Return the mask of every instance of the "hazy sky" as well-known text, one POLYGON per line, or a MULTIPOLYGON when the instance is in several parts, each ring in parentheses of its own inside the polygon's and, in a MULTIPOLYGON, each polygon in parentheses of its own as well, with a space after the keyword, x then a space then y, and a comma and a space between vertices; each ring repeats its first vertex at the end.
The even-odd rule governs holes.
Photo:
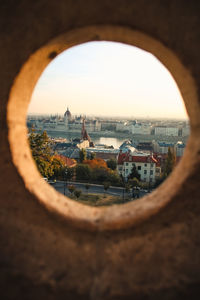
POLYGON ((58 113, 63 115, 68 106, 72 114, 100 115, 111 116, 140 117, 150 117, 183 118, 187 117, 182 99, 175 82, 166 68, 152 55, 135 47, 130 46, 119 43, 107 42, 91 42, 70 48, 54 59, 45 70, 39 80, 35 88, 29 108, 28 113, 54 114, 58 113))

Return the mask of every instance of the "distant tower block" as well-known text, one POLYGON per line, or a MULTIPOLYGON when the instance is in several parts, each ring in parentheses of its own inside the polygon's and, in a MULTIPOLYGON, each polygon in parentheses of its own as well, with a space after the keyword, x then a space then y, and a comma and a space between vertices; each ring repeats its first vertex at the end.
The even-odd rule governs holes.
POLYGON ((72 120, 72 116, 70 111, 69 110, 68 106, 67 109, 65 113, 64 114, 64 122, 66 127, 68 127, 68 123, 72 120))

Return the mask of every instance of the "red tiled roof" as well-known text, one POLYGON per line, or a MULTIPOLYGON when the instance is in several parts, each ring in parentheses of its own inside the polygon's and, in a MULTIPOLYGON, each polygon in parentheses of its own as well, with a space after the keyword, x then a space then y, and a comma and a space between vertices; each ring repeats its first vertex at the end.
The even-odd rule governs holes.
POLYGON ((68 168, 76 166, 76 164, 77 164, 75 160, 67 157, 63 155, 57 155, 53 156, 56 158, 60 158, 65 164, 65 166, 70 167, 68 168))
POLYGON ((128 153, 120 153, 118 157, 118 164, 123 164, 125 162, 134 162, 151 163, 156 163, 158 162, 154 157, 149 155, 145 156, 133 156, 128 153))

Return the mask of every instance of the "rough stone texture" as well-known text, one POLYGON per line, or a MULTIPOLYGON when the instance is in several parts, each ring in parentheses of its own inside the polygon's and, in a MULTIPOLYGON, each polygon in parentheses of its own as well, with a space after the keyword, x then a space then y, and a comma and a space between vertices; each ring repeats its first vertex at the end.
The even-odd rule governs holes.
MULTIPOLYGON (((198 88, 200 84, 200 65, 199 61, 200 43, 200 2, 193 0, 171 0, 166 1, 158 0, 103 0, 99 1, 85 0, 61 0, 15 1, 10 0, 0 3, 0 58, 1 62, 0 75, 0 110, 0 164, 1 168, 0 187, 0 267, 1 299, 12 299, 119 299, 196 299, 200 293, 200 243, 199 239, 200 223, 200 193, 199 189, 200 175, 200 128, 198 120, 194 121, 190 143, 184 162, 186 177, 184 182, 171 197, 171 201, 156 214, 129 228, 113 231, 97 230, 89 231, 84 228, 78 228, 52 212, 48 211, 26 187, 13 162, 8 139, 7 104, 11 88, 21 68, 30 56, 53 38, 70 30, 91 25, 120 25, 144 32, 161 42, 175 53, 192 75, 198 88)), ((174 175, 173 180, 179 182, 178 172, 174 175)), ((198 97, 197 109, 200 110, 200 101, 198 97)), ((54 57, 56 53, 51 53, 50 58, 54 57)), ((194 112, 191 112, 192 121, 194 112)))

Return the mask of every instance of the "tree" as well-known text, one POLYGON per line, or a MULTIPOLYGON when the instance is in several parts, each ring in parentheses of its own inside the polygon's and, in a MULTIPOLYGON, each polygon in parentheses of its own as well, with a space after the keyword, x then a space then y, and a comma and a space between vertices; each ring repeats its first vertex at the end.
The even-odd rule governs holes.
POLYGON ((117 161, 114 159, 110 159, 105 163, 107 163, 107 167, 111 169, 112 170, 116 170, 117 165, 117 161))
POLYGON ((97 168, 109 169, 107 168, 107 164, 106 163, 103 159, 99 158, 95 158, 92 160, 84 160, 83 163, 89 165, 92 169, 97 168))
POLYGON ((68 190, 69 190, 72 195, 75 190, 75 186, 73 185, 68 185, 68 190))
POLYGON ((130 190, 130 185, 129 184, 125 184, 125 190, 127 194, 130 190))
POLYGON ((48 136, 46 131, 44 131, 41 135, 40 133, 36 133, 32 131, 28 138, 30 147, 32 152, 32 155, 33 157, 41 155, 50 155, 51 150, 49 146, 50 142, 50 140, 48 136))
POLYGON ((82 190, 78 190, 78 189, 74 191, 74 195, 75 195, 77 199, 79 198, 82 192, 80 191, 82 190))
POLYGON ((133 187, 138 187, 140 183, 138 179, 135 177, 129 180, 129 184, 133 187))
POLYGON ((41 135, 40 133, 36 133, 32 131, 30 134, 28 139, 32 154, 34 160, 40 173, 44 177, 51 178, 54 174, 54 166, 55 168, 54 162, 51 155, 50 140, 45 130, 41 135))
POLYGON ((66 167, 63 169, 63 173, 61 174, 63 174, 63 178, 64 180, 68 180, 68 181, 72 179, 74 175, 75 171, 75 169, 74 168, 66 167))
POLYGON ((75 169, 76 169, 76 179, 79 180, 84 180, 89 181, 91 178, 91 169, 88 165, 82 164, 78 164, 75 169))
POLYGON ((140 174, 139 174, 135 165, 135 163, 132 168, 131 172, 128 177, 129 179, 136 178, 139 180, 140 180, 140 174))
POLYGON ((53 156, 51 158, 51 164, 53 173, 51 177, 53 179, 62 179, 63 177, 63 173, 65 169, 64 162, 62 161, 63 160, 57 157, 53 156))
POLYGON ((88 194, 88 191, 90 187, 90 185, 89 184, 85 184, 85 188, 86 188, 88 194))
POLYGON ((90 154, 90 160, 92 160, 96 158, 96 153, 92 152, 90 154))
POLYGON ((110 183, 109 182, 105 182, 103 183, 104 189, 104 197, 105 195, 106 190, 107 191, 110 186, 110 183))
POLYGON ((107 179, 110 183, 111 181, 111 184, 117 186, 121 186, 122 184, 122 180, 120 176, 117 172, 117 171, 110 170, 106 173, 108 173, 107 175, 107 179))
POLYGON ((164 164, 164 177, 166 178, 172 171, 175 166, 176 160, 175 154, 173 150, 169 147, 168 150, 167 157, 164 164))
POLYGON ((82 148, 80 151, 79 155, 80 163, 82 163, 85 159, 86 161, 86 150, 82 148))
POLYGON ((92 174, 91 178, 96 182, 102 183, 103 182, 108 180, 108 171, 104 168, 97 168, 99 167, 92 169, 92 174))

